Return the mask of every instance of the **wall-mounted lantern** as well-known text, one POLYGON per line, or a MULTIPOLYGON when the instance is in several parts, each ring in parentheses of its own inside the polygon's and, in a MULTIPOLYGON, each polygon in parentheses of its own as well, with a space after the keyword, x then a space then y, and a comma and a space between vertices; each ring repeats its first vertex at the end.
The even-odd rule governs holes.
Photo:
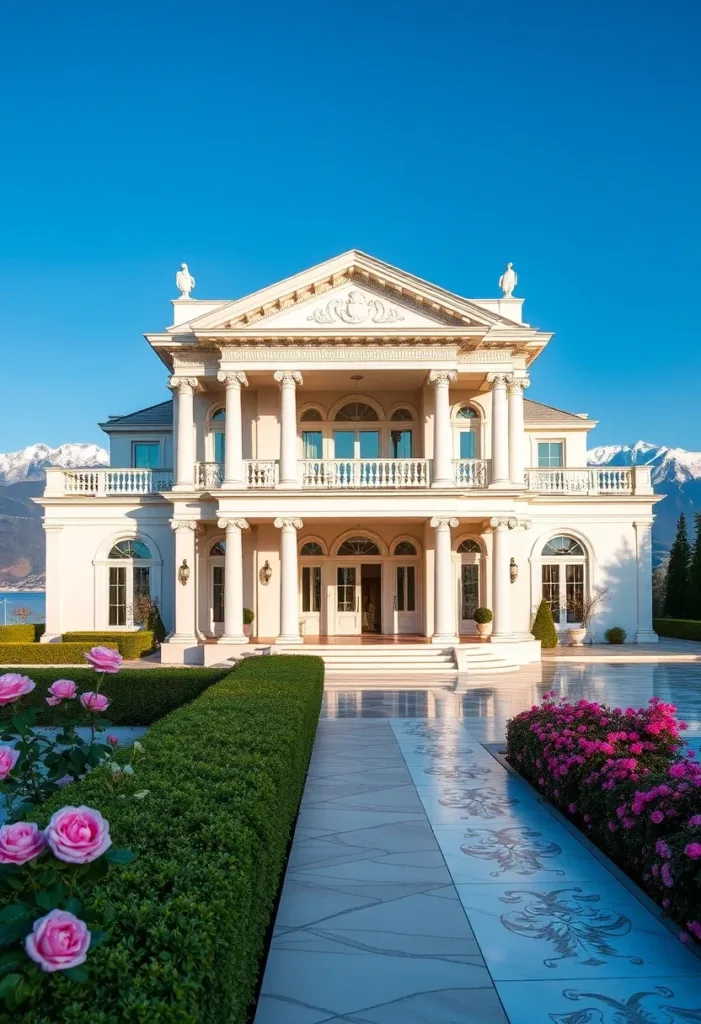
POLYGON ((181 565, 178 569, 178 579, 181 585, 186 585, 190 577, 191 572, 190 568, 187 563, 186 559, 184 559, 181 565))
POLYGON ((266 560, 262 568, 260 569, 259 576, 260 581, 263 586, 267 586, 269 584, 273 574, 272 569, 268 560, 266 560))
POLYGON ((519 568, 513 556, 510 560, 510 580, 512 584, 516 582, 519 572, 519 568))

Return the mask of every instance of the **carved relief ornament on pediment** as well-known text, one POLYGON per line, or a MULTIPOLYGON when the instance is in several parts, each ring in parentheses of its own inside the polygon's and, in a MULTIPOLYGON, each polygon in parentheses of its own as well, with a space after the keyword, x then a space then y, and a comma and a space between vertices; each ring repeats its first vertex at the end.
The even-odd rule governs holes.
POLYGON ((382 300, 365 295, 360 289, 353 288, 346 296, 338 296, 331 299, 326 303, 316 308, 307 316, 307 320, 322 324, 342 323, 352 325, 394 323, 405 319, 398 309, 383 302, 382 300))

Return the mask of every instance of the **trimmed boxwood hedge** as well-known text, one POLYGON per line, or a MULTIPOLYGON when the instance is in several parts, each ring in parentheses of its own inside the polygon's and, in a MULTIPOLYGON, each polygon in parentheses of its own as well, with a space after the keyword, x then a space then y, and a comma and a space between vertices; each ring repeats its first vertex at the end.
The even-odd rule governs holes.
MULTIPOLYGON (((199 696, 206 688, 219 681, 228 674, 230 670, 197 668, 162 667, 145 669, 123 669, 116 675, 106 675, 100 689, 111 699, 112 703, 105 716, 115 725, 149 725, 157 719, 199 696)), ((38 721, 45 724, 55 721, 55 712, 45 705, 49 685, 58 679, 71 678, 82 691, 94 688, 95 674, 91 668, 58 669, 41 667, 24 671, 36 683, 36 687, 23 701, 23 706, 33 706, 39 709, 38 721)))
POLYGON ((320 710, 323 687, 323 660, 304 656, 248 658, 188 706, 177 709, 154 725, 142 740, 146 754, 129 786, 149 792, 143 800, 123 799, 109 790, 106 770, 99 769, 50 800, 37 815, 42 827, 56 809, 66 804, 96 806, 107 817, 114 842, 139 854, 130 866, 113 871, 93 889, 95 907, 112 916, 109 939, 88 956, 95 980, 81 986, 55 973, 47 977, 36 1001, 22 1007, 24 1024, 125 1024, 177 1022, 181 1024, 244 1024, 256 986, 291 831, 301 797, 320 710))
POLYGON ((701 621, 677 619, 657 618, 653 620, 653 627, 659 636, 670 638, 674 638, 701 641, 701 621))
POLYGON ((0 625, 0 643, 32 643, 37 642, 45 630, 45 624, 27 623, 0 625))
MULTIPOLYGON (((90 650, 95 644, 91 642, 59 642, 55 643, 0 643, 0 666, 43 665, 75 665, 84 663, 84 654, 90 650)), ((112 642, 106 642, 100 645, 117 651, 117 644, 112 642)))
POLYGON ((138 659, 144 654, 153 650, 156 644, 154 630, 149 630, 124 632, 114 631, 75 631, 63 633, 63 642, 75 642, 88 643, 92 646, 101 646, 116 644, 119 651, 123 658, 133 660, 138 659))

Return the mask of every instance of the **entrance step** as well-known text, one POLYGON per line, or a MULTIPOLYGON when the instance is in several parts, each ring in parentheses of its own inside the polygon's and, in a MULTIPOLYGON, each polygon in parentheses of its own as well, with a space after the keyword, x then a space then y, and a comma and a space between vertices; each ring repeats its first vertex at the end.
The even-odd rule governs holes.
POLYGON ((401 679, 425 685, 427 680, 434 679, 444 685, 457 680, 457 671, 453 648, 427 644, 405 644, 397 643, 364 645, 342 644, 305 644, 301 646, 285 645, 275 646, 272 651, 277 654, 293 653, 321 656, 325 662, 326 678, 329 682, 352 678, 363 679, 363 685, 380 685, 384 682, 401 679))

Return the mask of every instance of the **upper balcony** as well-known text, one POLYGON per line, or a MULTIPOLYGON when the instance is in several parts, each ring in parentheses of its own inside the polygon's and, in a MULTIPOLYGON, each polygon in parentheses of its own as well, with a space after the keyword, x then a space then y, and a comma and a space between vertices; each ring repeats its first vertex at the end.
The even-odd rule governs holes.
MULTIPOLYGON (((406 492, 428 489, 433 484, 433 459, 307 459, 298 461, 298 487, 315 492, 392 490, 406 492)), ((632 467, 538 468, 525 470, 524 488, 527 493, 562 497, 652 495, 651 471, 649 466, 632 467)), ((57 469, 47 469, 46 497, 70 497, 153 496, 170 492, 174 483, 172 470, 115 468, 57 469)), ((447 485, 458 491, 488 489, 491 482, 491 460, 475 459, 455 459, 452 463, 452 483, 447 485)), ((279 463, 275 460, 244 460, 245 485, 237 490, 274 490, 279 484, 279 463)), ((204 493, 220 490, 224 483, 224 464, 218 462, 196 463, 193 490, 204 493)))

